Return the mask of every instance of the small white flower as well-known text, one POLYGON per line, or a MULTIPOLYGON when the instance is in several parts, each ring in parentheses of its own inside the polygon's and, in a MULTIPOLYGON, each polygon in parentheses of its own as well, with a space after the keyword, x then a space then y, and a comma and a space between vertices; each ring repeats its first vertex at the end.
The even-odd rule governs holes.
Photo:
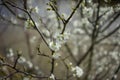
POLYGON ((65 32, 63 35, 65 40, 68 40, 70 35, 70 33, 69 32, 65 32))
POLYGON ((26 60, 24 57, 20 57, 18 60, 19 63, 23 63, 27 61, 26 60))
POLYGON ((65 43, 69 38, 69 34, 70 33, 66 32, 63 34, 57 33, 53 36, 54 40, 55 41, 51 41, 49 44, 50 48, 55 51, 58 51, 63 43, 65 43))
POLYGON ((55 80, 55 78, 54 74, 51 74, 49 78, 52 80, 55 80))
POLYGON ((27 61, 27 63, 30 69, 31 67, 32 69, 33 65, 30 61, 27 61))
POLYGON ((91 8, 85 7, 84 7, 83 14, 87 17, 89 18, 89 16, 90 18, 93 13, 93 9, 90 7, 91 8))
POLYGON ((71 71, 73 72, 73 76, 81 77, 83 74, 83 70, 78 66, 74 67, 73 66, 71 71))
POLYGON ((50 32, 47 30, 43 29, 42 31, 45 36, 49 37, 50 36, 50 32))
POLYGON ((55 53, 51 56, 55 59, 58 59, 61 55, 59 53, 55 53))
POLYGON ((57 40, 55 41, 61 44, 65 43, 69 38, 70 33, 66 32, 63 34, 56 33, 54 36, 54 38, 57 40))
POLYGON ((9 54, 8 52, 7 57, 13 57, 14 56, 13 49, 11 47, 9 50, 9 54))
POLYGON ((35 22, 35 24, 37 27, 41 25, 37 22, 35 22))
POLYGON ((73 65, 71 61, 69 64, 71 67, 73 65))
POLYGON ((37 5, 35 8, 35 12, 38 13, 39 11, 39 9, 37 5))
POLYGON ((49 44, 50 48, 55 51, 58 51, 60 49, 61 45, 59 43, 51 41, 49 44))

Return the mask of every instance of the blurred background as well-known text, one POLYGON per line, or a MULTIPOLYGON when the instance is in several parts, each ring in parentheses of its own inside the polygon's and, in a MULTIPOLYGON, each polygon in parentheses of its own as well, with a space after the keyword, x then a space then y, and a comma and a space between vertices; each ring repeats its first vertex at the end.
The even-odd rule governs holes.
MULTIPOLYGON (((118 0, 102 0, 98 3, 99 1, 100 0, 93 0, 91 3, 91 0, 83 0, 78 9, 77 9, 72 17, 67 24, 65 32, 69 32, 70 34, 69 38, 65 44, 62 44, 62 46, 59 51, 56 52, 59 53, 61 57, 55 61, 55 69, 54 73, 56 77, 57 78, 61 80, 120 80, 119 75, 120 75, 119 71, 120 59, 120 32, 119 28, 120 24, 120 10, 119 5, 120 1, 118 0), (84 73, 82 77, 78 78, 77 78, 72 75, 73 73, 70 69, 66 69, 70 67, 70 62, 74 66, 79 66, 83 69, 84 73), (94 33, 95 26, 96 28, 96 32, 97 36, 93 40, 92 36, 94 33), (95 40, 96 41, 93 47, 91 47, 92 43, 95 40), (99 12, 97 6, 99 3, 100 6, 98 7, 100 7, 99 12), (99 17, 99 18, 98 22, 96 19, 99 17), (96 15, 99 13, 99 16, 96 15)), ((0 55, 0 59, 3 59, 12 65, 14 61, 18 52, 19 51, 21 55, 18 68, 20 66, 24 66, 25 67, 25 71, 32 73, 34 73, 41 76, 49 76, 51 67, 51 58, 45 57, 43 56, 45 55, 37 55, 40 54, 44 54, 48 56, 52 57, 50 49, 42 39, 38 32, 34 29, 32 24, 25 23, 28 21, 29 16, 24 12, 8 4, 10 3, 23 9, 29 10, 32 17, 39 30, 40 30, 48 43, 49 44, 56 32, 60 32, 64 25, 55 12, 51 10, 50 11, 48 10, 52 8, 46 4, 52 1, 52 0, 0 0, 0 55), (40 52, 38 50, 39 48, 40 52)), ((54 3, 56 10, 64 19, 68 18, 72 11, 79 1, 80 0, 53 0, 57 3, 54 3)), ((6 68, 6 70, 1 67, 0 68, 0 77, 2 77, 9 74, 10 73, 9 69, 6 68)), ((29 76, 24 76, 24 78, 18 78, 16 79, 16 76, 8 80, 31 80, 25 78, 29 76)), ((33 80, 42 80, 42 79, 34 79, 33 77, 33 80)), ((22 67, 22 71, 24 68, 22 67)), ((44 79, 43 80, 47 80, 48 79, 44 79)))

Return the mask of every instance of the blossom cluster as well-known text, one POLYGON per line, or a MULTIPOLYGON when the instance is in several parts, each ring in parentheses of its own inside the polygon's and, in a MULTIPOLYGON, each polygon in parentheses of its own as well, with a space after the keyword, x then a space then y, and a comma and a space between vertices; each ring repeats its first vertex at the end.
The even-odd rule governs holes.
POLYGON ((74 66, 76 67, 72 67, 71 71, 73 72, 73 76, 80 77, 83 75, 83 71, 82 68, 78 67, 80 66, 74 66))
POLYGON ((53 37, 54 39, 49 43, 49 47, 54 51, 58 51, 63 43, 65 43, 69 38, 69 34, 70 33, 66 32, 62 34, 60 34, 56 33, 53 37))

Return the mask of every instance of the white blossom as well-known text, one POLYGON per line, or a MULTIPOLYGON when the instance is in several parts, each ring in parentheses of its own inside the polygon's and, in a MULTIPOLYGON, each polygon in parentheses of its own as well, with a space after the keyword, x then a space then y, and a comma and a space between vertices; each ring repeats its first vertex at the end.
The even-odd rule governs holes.
POLYGON ((83 74, 83 70, 78 66, 74 67, 73 66, 71 71, 73 72, 73 76, 81 77, 83 74))
POLYGON ((49 44, 49 46, 52 50, 57 51, 59 50, 62 44, 66 42, 69 38, 69 33, 66 32, 63 34, 56 33, 53 37, 54 37, 54 41, 51 41, 49 44))
POLYGON ((35 24, 37 27, 41 25, 40 24, 39 22, 35 22, 35 24))
POLYGON ((61 45, 60 44, 53 41, 52 40, 49 44, 49 46, 52 50, 57 51, 60 49, 61 45))
POLYGON ((51 56, 55 59, 58 59, 61 55, 59 53, 55 53, 51 56))
POLYGON ((91 7, 87 8, 89 7, 84 7, 83 13, 87 18, 88 16, 88 18, 92 16, 93 12, 93 9, 91 7))
POLYGON ((50 36, 50 32, 47 30, 43 29, 42 31, 45 36, 49 37, 50 36))
POLYGON ((66 32, 62 35, 64 36, 64 40, 68 40, 70 35, 70 32, 66 32))
POLYGON ((55 80, 55 78, 54 74, 51 74, 49 78, 52 80, 55 80))
POLYGON ((27 61, 26 60, 24 57, 20 57, 18 60, 19 63, 23 63, 27 61))
POLYGON ((13 49, 11 47, 9 50, 9 54, 8 52, 7 57, 13 57, 14 56, 13 49))
POLYGON ((35 8, 35 12, 38 13, 39 11, 39 9, 37 5, 35 8))
POLYGON ((30 69, 31 67, 32 69, 33 65, 30 61, 27 61, 27 63, 30 69))
POLYGON ((62 44, 66 42, 69 38, 70 33, 68 32, 66 32, 63 34, 56 33, 54 36, 54 38, 57 40, 55 41, 62 44))

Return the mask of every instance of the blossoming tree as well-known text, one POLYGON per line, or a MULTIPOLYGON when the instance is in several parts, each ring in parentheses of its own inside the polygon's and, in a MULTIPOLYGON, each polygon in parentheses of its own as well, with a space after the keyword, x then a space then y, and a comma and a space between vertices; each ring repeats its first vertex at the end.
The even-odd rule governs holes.
POLYGON ((120 67, 120 41, 119 43, 120 38, 119 33, 120 35, 120 12, 119 5, 120 1, 116 0, 64 0, 8 0, 0 0, 0 5, 1 11, 0 17, 1 23, 3 22, 13 24, 15 27, 20 25, 20 26, 25 32, 27 44, 28 53, 24 53, 24 51, 18 49, 14 50, 10 47, 6 51, 3 56, 1 53, 0 62, 0 79, 3 80, 118 80, 120 79, 118 75, 120 75, 119 71, 120 67), (30 30, 34 30, 33 34, 37 31, 36 35, 31 38, 30 39, 28 31, 30 30), (28 60, 24 54, 30 55, 28 60), (36 43, 36 46, 31 45, 36 43), (9 14, 5 13, 9 11, 9 14), (40 36, 35 36, 38 35, 40 36))

